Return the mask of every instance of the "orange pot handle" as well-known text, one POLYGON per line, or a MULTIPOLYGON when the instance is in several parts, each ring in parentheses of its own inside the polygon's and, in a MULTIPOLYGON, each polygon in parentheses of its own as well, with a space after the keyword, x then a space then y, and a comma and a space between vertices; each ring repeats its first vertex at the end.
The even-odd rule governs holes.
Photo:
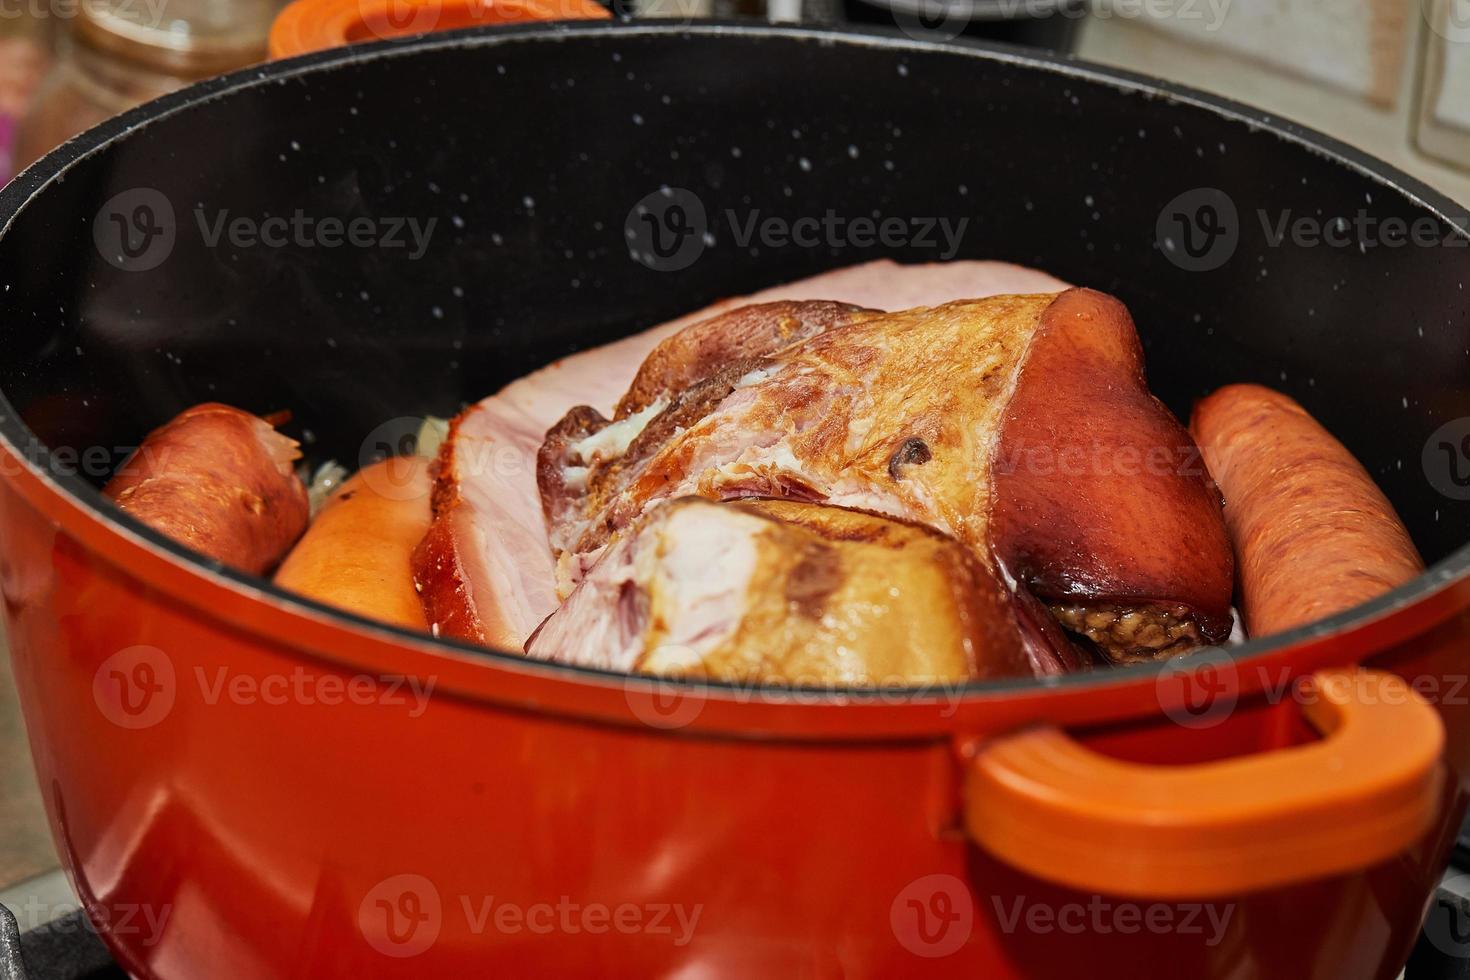
POLYGON ((608 19, 610 12, 592 0, 296 0, 281 11, 272 25, 269 42, 270 57, 276 59, 349 44, 465 27, 551 20, 608 19))
POLYGON ((1297 690, 1306 718, 1324 737, 1309 744, 1194 765, 1145 765, 1096 754, 1053 726, 1035 728, 982 745, 970 761, 965 800, 967 827, 974 840, 1000 859, 1034 876, 1083 891, 1143 898, 1219 898, 1360 869, 1405 850, 1429 829, 1440 807, 1444 729, 1437 712, 1399 677, 1372 670, 1322 671, 1303 679, 1297 690))

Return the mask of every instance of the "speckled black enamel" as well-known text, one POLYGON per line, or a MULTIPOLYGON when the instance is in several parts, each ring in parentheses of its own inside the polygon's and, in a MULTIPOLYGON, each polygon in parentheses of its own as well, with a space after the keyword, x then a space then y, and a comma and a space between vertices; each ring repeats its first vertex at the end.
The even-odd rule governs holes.
MULTIPOLYGON (((1132 310, 1145 340, 1152 387, 1178 413, 1218 384, 1250 379, 1295 395, 1366 462, 1405 517, 1427 559, 1438 562, 1470 539, 1470 506, 1442 495, 1427 478, 1420 454, 1435 428, 1470 411, 1470 247, 1273 246, 1259 215, 1429 218, 1440 228, 1454 206, 1407 177, 1321 137, 1238 107, 1114 72, 1007 49, 775 28, 626 25, 471 32, 314 56, 211 82, 128 115, 54 153, 0 193, 0 309, 5 337, 0 434, 25 442, 16 414, 49 445, 125 447, 187 404, 214 398, 262 412, 288 407, 313 459, 358 460, 364 437, 390 418, 451 413, 531 368, 720 298, 879 256, 928 262, 947 251, 941 235, 931 247, 740 247, 740 220, 813 216, 968 219, 957 257, 1011 259, 1120 296, 1132 310), (413 260, 412 248, 208 245, 206 231, 224 213, 257 221, 300 211, 313 217, 434 220, 425 255, 413 260), (106 201, 138 187, 158 190, 174 209, 175 243, 152 271, 115 269, 95 246, 94 224, 106 201), (1218 187, 1238 209, 1238 247, 1209 272, 1182 268, 1159 246, 1159 213, 1183 192, 1218 187), (658 271, 629 257, 634 204, 664 186, 691 191, 707 210, 700 256, 680 271, 658 271)), ((95 502, 80 478, 62 483, 95 502)))

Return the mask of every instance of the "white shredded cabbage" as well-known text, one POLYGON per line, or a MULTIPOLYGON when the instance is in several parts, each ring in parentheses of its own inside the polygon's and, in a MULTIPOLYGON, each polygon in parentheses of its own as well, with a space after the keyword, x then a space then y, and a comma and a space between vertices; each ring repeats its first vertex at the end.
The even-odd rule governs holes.
POLYGON ((349 475, 349 471, 334 460, 329 460, 319 465, 307 482, 307 489, 310 508, 310 515, 314 518, 331 495, 349 475))
POLYGON ((416 436, 415 447, 416 455, 428 457, 436 456, 449 431, 449 419, 426 415, 416 436))

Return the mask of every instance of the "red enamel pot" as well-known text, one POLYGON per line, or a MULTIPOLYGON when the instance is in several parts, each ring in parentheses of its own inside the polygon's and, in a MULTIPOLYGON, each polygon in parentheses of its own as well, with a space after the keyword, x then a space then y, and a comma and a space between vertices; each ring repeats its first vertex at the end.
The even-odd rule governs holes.
POLYGON ((113 953, 138 977, 580 975, 1374 978, 1395 976, 1415 939, 1470 786, 1470 549, 1466 292, 1470 254, 1450 201, 1347 147, 1239 106, 1117 72, 1001 49, 788 28, 576 25, 469 32, 316 54, 200 85, 111 122, 60 148, 0 192, 7 359, 0 367, 0 567, 12 659, 49 817, 66 869, 113 953), (726 219, 755 210, 788 218, 835 213, 969 218, 957 256, 1016 260, 1120 296, 1140 324, 1154 390, 1177 412, 1220 383, 1257 380, 1291 391, 1365 462, 1403 515, 1431 571, 1380 600, 1304 630, 1157 667, 941 690, 777 691, 621 677, 437 641, 330 611, 204 561, 111 509, 96 490, 141 435, 187 405, 217 399, 260 411, 287 405, 312 460, 356 460, 421 415, 444 415, 545 362, 727 296, 871 258, 947 259, 945 241, 757 247, 738 242, 726 219), (676 271, 630 259, 624 233, 639 200, 662 186, 687 188, 704 204, 702 246, 676 271), (438 229, 426 237, 327 247, 309 235, 249 244, 212 233, 234 219, 300 215, 438 229), (1283 214, 1421 222, 1434 239, 1400 248, 1312 244, 1273 233, 1283 214), (1202 190, 1227 203, 1184 253, 1159 246, 1172 215, 1202 190), (129 248, 103 247, 120 219, 129 248))

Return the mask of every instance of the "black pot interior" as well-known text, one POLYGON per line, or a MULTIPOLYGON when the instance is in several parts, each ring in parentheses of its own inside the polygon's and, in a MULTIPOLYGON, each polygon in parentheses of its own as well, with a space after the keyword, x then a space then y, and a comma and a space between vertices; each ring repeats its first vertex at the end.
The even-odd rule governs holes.
POLYGON ((1470 538, 1470 510, 1435 489, 1421 460, 1426 441, 1443 422, 1470 414, 1469 248, 1272 245, 1260 216, 1432 218, 1446 232, 1435 209, 1358 166, 1228 110, 1163 96, 1150 86, 990 50, 768 29, 606 28, 474 33, 266 68, 165 102, 62 151, 11 186, 4 200, 21 209, 0 241, 6 350, 0 385, 21 418, 50 447, 69 447, 92 484, 150 429, 190 403, 218 399, 260 412, 288 409, 311 457, 358 464, 367 436, 390 418, 450 414, 536 366, 727 296, 886 255, 907 263, 946 258, 947 243, 740 247, 733 230, 752 216, 968 220, 955 257, 1014 260, 1120 296, 1133 310, 1147 349, 1152 389, 1179 414, 1220 383, 1258 380, 1296 396, 1364 461, 1402 513, 1427 560, 1436 562, 1470 538), (708 243, 681 271, 653 270, 630 257, 625 228, 635 203, 664 186, 692 191, 706 208, 708 243), (1236 251, 1209 271, 1181 269, 1157 244, 1160 211, 1183 191, 1221 188, 1239 211, 1236 251), (244 246, 208 239, 221 220, 369 218, 380 236, 400 218, 435 224, 420 256, 409 224, 397 236, 405 244, 244 246), (96 245, 114 197, 141 189, 157 191, 172 209, 173 246, 149 271, 115 268, 96 245), (112 137, 26 200, 61 164, 112 137))

